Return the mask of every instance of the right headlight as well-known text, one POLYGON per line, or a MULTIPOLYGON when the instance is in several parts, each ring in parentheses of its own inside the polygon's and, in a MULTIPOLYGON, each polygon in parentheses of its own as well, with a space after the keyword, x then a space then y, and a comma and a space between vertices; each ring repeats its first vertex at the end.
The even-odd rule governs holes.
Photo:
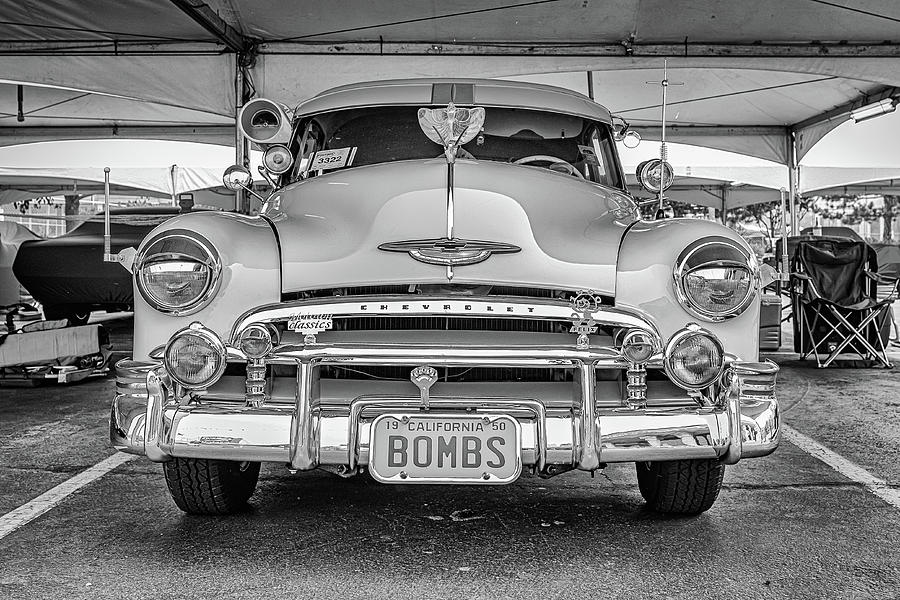
POLYGON ((209 301, 216 290, 221 272, 221 262, 213 246, 203 237, 193 232, 178 230, 162 232, 146 244, 136 258, 134 265, 137 287, 143 298, 156 310, 177 315, 186 315, 198 311, 209 301))
POLYGON ((684 250, 676 262, 674 271, 675 285, 679 300, 691 314, 708 321, 719 321, 739 315, 751 305, 760 280, 755 256, 727 238, 721 237, 708 237, 693 243, 684 250))

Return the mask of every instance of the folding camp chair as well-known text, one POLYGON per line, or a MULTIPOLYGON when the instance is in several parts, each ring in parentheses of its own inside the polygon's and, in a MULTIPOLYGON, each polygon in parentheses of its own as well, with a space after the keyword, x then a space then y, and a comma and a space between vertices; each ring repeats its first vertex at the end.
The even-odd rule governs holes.
POLYGON ((885 278, 877 273, 877 258, 874 250, 864 242, 835 238, 818 238, 799 241, 791 262, 791 290, 793 306, 795 349, 803 360, 811 353, 815 355, 818 367, 828 367, 839 354, 850 353, 858 355, 861 359, 875 361, 888 368, 893 367, 886 355, 885 347, 889 336, 888 308, 898 295, 898 280, 885 278), (889 286, 889 293, 882 299, 878 299, 877 284, 889 286))

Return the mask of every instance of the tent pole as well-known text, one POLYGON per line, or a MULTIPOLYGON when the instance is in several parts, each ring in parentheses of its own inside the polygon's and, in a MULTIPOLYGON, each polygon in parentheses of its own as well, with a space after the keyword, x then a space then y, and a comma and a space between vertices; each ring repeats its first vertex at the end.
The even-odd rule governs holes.
POLYGON ((177 188, 176 190, 177 182, 177 165, 173 164, 170 168, 171 199, 172 207, 178 206, 177 195, 177 188))
POLYGON ((791 225, 790 229, 791 235, 799 235, 799 227, 797 193, 797 188, 798 168, 796 159, 797 155, 797 141, 795 132, 789 130, 789 177, 788 181, 789 185, 789 196, 790 218, 791 225))
MULTIPOLYGON (((239 121, 239 116, 241 108, 243 104, 245 83, 243 70, 241 66, 243 56, 239 52, 235 57, 235 164, 245 166, 246 160, 247 149, 245 145, 246 141, 243 136, 239 121)), ((241 213, 245 212, 244 208, 247 197, 245 190, 238 188, 235 192, 235 211, 241 213)))
POLYGON ((722 224, 727 225, 726 211, 727 197, 727 193, 726 186, 722 185, 720 189, 720 195, 722 203, 721 205, 720 218, 722 224))

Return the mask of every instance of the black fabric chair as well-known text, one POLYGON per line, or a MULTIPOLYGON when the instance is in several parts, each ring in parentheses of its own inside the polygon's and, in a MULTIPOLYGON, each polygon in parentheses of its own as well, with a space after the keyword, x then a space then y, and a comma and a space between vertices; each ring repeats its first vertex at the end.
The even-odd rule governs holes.
POLYGON ((854 354, 863 359, 892 368, 885 351, 890 332, 888 316, 890 305, 898 296, 898 279, 890 279, 878 274, 876 251, 864 242, 835 238, 821 238, 799 240, 791 260, 791 289, 794 323, 794 345, 802 360, 813 353, 819 367, 827 367, 841 354, 854 354), (878 284, 889 286, 889 294, 879 299, 878 284))

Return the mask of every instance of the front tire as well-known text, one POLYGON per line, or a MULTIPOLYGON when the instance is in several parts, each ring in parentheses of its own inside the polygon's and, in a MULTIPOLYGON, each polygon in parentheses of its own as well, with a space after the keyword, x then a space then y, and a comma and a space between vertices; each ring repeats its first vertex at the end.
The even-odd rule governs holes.
POLYGON ((261 463, 184 458, 175 458, 163 464, 164 475, 173 501, 183 511, 190 514, 205 515, 225 515, 237 512, 245 507, 257 484, 261 463))
POLYGON ((637 476, 640 492, 652 510, 668 514, 696 515, 706 511, 713 505, 720 491, 726 466, 720 460, 678 460, 663 462, 644 462, 636 463, 637 476))

